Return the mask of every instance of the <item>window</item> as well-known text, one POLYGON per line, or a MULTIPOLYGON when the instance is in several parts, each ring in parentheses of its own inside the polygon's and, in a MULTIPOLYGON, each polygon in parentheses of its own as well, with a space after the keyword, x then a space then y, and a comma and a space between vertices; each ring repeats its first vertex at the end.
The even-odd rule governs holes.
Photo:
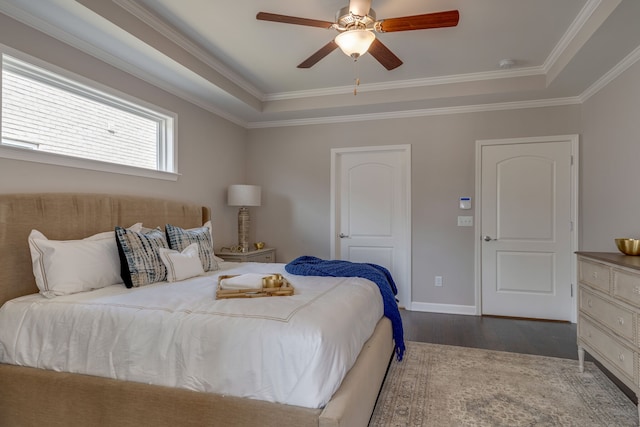
POLYGON ((2 57, 1 97, 2 101, 0 156, 18 158, 56 164, 148 176, 155 176, 144 171, 167 172, 174 176, 176 172, 174 138, 175 116, 158 108, 103 87, 96 83, 88 83, 81 77, 68 78, 69 73, 63 72, 55 73, 49 70, 54 66, 37 66, 3 52, 2 57))

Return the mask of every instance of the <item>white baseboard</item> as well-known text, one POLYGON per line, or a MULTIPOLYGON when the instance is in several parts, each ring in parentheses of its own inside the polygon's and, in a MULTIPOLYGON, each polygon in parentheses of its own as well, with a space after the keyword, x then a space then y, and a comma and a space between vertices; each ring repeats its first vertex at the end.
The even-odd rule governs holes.
POLYGON ((456 305, 446 304, 439 304, 416 302, 412 302, 408 310, 413 311, 428 312, 449 314, 470 315, 477 315, 475 306, 456 305))

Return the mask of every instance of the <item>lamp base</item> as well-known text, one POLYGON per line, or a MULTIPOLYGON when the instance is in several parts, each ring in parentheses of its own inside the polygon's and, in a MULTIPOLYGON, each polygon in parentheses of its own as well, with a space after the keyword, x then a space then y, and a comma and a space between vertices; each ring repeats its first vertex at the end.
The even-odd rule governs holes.
POLYGON ((245 207, 240 207, 238 215, 238 246, 240 247, 240 251, 244 253, 249 251, 249 247, 248 238, 250 223, 249 210, 245 207))

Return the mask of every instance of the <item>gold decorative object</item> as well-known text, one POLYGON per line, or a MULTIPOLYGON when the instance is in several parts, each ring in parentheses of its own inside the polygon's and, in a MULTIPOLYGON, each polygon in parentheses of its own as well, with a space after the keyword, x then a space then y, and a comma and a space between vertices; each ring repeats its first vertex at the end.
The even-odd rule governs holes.
POLYGON ((263 288, 274 288, 283 286, 284 280, 283 276, 280 274, 272 274, 272 275, 264 277, 262 280, 263 288))
POLYGON ((616 238, 615 241, 618 249, 623 253, 627 255, 637 256, 640 255, 640 239, 624 238, 616 238))
POLYGON ((254 242, 254 247, 258 250, 263 249, 265 247, 265 243, 263 242, 256 242, 255 244, 254 242))

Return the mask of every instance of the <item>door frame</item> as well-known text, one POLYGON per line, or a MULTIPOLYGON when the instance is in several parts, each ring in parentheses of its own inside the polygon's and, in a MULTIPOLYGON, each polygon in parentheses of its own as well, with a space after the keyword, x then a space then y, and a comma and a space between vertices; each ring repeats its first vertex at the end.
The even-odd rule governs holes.
POLYGON ((404 296, 398 303, 406 309, 411 311, 412 295, 412 245, 411 226, 412 222, 411 215, 411 144, 401 144, 399 145, 371 146, 362 147, 340 148, 331 149, 331 173, 330 196, 330 253, 331 259, 335 259, 338 252, 339 254, 339 241, 336 230, 337 218, 339 214, 340 202, 337 200, 338 192, 336 188, 336 179, 338 159, 344 154, 388 151, 401 152, 404 156, 406 166, 405 177, 405 192, 404 196, 405 202, 406 217, 403 220, 404 233, 406 237, 404 250, 407 255, 404 274, 407 282, 402 288, 404 296))
MULTIPOLYGON (((563 142, 571 142, 572 166, 571 173, 571 225, 572 229, 571 240, 571 252, 573 253, 578 250, 579 238, 579 208, 578 204, 579 188, 579 134, 570 134, 567 135, 484 140, 476 140, 475 163, 475 195, 476 205, 474 219, 476 225, 475 234, 474 250, 475 254, 474 271, 476 315, 482 316, 482 270, 481 247, 481 216, 482 208, 481 188, 482 166, 482 147, 492 145, 508 145, 532 143, 563 142)), ((577 259, 573 257, 571 263, 571 286, 572 298, 571 319, 572 323, 577 323, 577 288, 576 284, 577 270, 577 259)))

